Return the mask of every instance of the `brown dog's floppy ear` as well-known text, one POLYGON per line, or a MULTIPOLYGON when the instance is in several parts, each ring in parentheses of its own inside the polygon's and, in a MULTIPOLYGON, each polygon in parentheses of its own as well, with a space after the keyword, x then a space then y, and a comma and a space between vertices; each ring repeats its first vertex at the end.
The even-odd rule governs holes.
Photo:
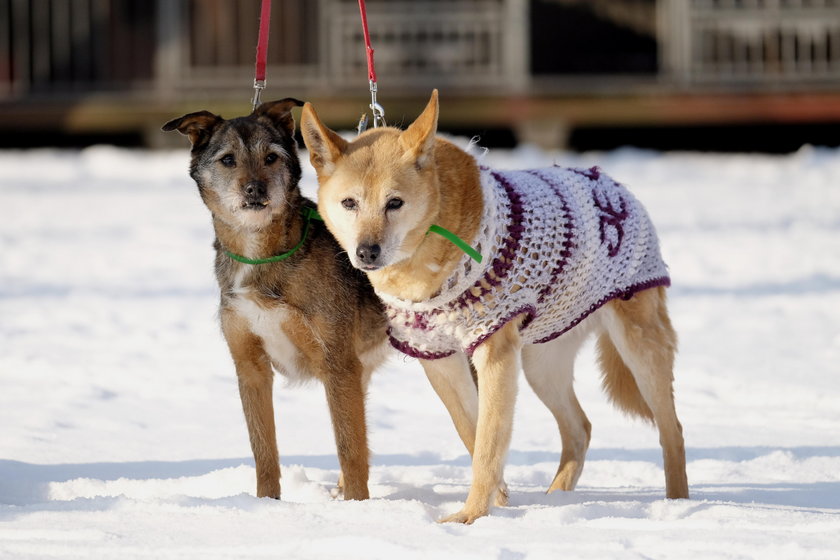
POLYGON ((258 116, 266 116, 278 130, 285 130, 291 137, 294 133, 295 123, 290 110, 294 107, 304 106, 304 102, 293 98, 287 98, 277 101, 271 101, 263 103, 256 108, 254 112, 258 116))
POLYGON ((194 149, 202 146, 208 142, 212 134, 214 128, 224 120, 222 118, 207 111, 202 111, 191 113, 172 120, 163 125, 162 130, 167 131, 177 130, 182 134, 187 135, 194 149))
POLYGON ((301 119, 301 133, 305 144, 310 154, 310 161, 319 176, 329 176, 334 169, 336 163, 346 149, 349 143, 324 125, 320 120, 311 104, 305 103, 301 119))
POLYGON ((406 151, 407 156, 413 158, 418 168, 422 168, 433 154, 435 143, 435 136, 437 128, 438 114, 438 90, 434 89, 426 107, 419 117, 400 135, 400 143, 406 151))

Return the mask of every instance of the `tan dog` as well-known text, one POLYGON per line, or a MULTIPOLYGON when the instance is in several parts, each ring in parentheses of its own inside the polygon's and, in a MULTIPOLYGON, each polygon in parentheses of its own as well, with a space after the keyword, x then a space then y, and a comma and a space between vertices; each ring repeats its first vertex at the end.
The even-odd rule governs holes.
POLYGON ((371 129, 348 143, 322 124, 311 105, 304 105, 301 129, 319 180, 319 211, 355 266, 365 271, 388 309, 392 345, 420 359, 429 379, 448 409, 459 434, 473 458, 473 482, 463 510, 442 520, 469 523, 488 513, 492 499, 504 504, 502 473, 511 433, 519 363, 530 385, 556 418, 563 442, 560 466, 549 490, 572 490, 579 478, 590 439, 590 425, 573 392, 573 360, 586 335, 597 332, 604 385, 610 397, 621 409, 655 422, 663 449, 667 497, 688 498, 682 429, 675 412, 671 378, 677 339, 667 315, 664 287, 669 281, 648 216, 630 193, 594 168, 587 170, 553 168, 518 172, 497 172, 479 167, 473 158, 449 142, 436 138, 438 103, 436 90, 422 114, 405 132, 392 128, 371 129), (479 249, 484 259, 480 267, 445 238, 428 234, 431 225, 442 226, 479 249), (470 373, 468 355, 477 370, 477 393, 470 373))
POLYGON ((369 454, 367 444, 364 399, 371 372, 384 358, 387 346, 382 306, 364 275, 351 267, 345 254, 321 222, 312 220, 313 203, 302 196, 298 188, 301 172, 296 150, 291 109, 303 103, 292 98, 261 104, 250 116, 227 120, 206 111, 188 114, 165 124, 163 130, 176 130, 188 136, 192 144, 190 173, 212 215, 216 238, 216 275, 221 292, 220 313, 221 323, 235 366, 253 454, 256 462, 257 496, 280 498, 280 472, 272 399, 273 369, 293 379, 318 379, 324 384, 334 430, 346 499, 368 499, 369 454))

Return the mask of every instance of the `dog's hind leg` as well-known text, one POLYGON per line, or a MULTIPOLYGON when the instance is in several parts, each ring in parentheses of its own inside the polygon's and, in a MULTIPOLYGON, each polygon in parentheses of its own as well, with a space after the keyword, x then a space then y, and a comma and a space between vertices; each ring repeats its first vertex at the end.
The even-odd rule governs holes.
POLYGON ((324 384, 333 426, 341 472, 340 484, 346 500, 363 500, 369 497, 368 483, 369 473, 369 450, 367 444, 365 413, 365 385, 362 378, 362 366, 357 359, 336 360, 344 367, 343 371, 329 372, 324 378, 324 384))
POLYGON ((591 435, 591 426, 576 397, 573 386, 573 368, 576 355, 586 336, 573 331, 557 339, 543 344, 528 345, 523 348, 523 368, 526 379, 539 398, 549 409, 557 421, 562 441, 562 451, 559 468, 547 492, 558 490, 570 491, 574 489, 582 470, 591 435))
MULTIPOLYGON (((369 384, 374 368, 369 365, 363 365, 361 380, 362 386, 362 395, 366 397, 368 390, 369 384)), ((353 499, 347 497, 348 495, 345 491, 345 479, 343 471, 339 471, 339 476, 336 488, 331 492, 334 497, 342 496, 346 499, 353 499)), ((369 474, 369 457, 370 453, 367 447, 368 451, 368 464, 367 471, 369 474)), ((363 426, 366 433, 366 421, 363 426)), ((364 439, 367 439, 365 435, 364 439)))
MULTIPOLYGON (((478 412, 478 395, 476 383, 468 360, 465 354, 458 352, 448 357, 434 360, 420 360, 425 372, 432 386, 447 409, 453 421, 455 428, 471 457, 474 453, 478 412)), ((495 506, 506 506, 508 499, 507 489, 503 480, 495 499, 495 506)))
POLYGON ((614 300, 605 306, 604 322, 609 339, 599 341, 602 366, 605 370, 604 385, 611 397, 621 409, 638 415, 652 417, 658 429, 663 454, 666 483, 666 497, 671 498, 689 498, 685 463, 685 453, 682 428, 676 414, 673 392, 673 369, 677 340, 667 312, 664 287, 657 287, 640 292, 628 301, 614 300))
POLYGON ((279 456, 277 447, 272 396, 273 373, 268 356, 264 352, 261 339, 249 331, 245 321, 230 309, 224 307, 221 311, 221 322, 224 335, 228 343, 235 366, 238 380, 240 396, 248 429, 250 442, 255 461, 257 480, 257 496, 279 499, 281 493, 279 456))
POLYGON ((282 330, 299 354, 299 359, 324 385, 327 403, 331 418, 339 462, 341 469, 339 485, 343 490, 344 500, 363 500, 369 497, 368 483, 369 477, 369 452, 367 441, 365 406, 365 396, 367 376, 359 358, 348 341, 352 340, 350 331, 340 329, 345 323, 335 324, 336 318, 319 315, 308 315, 299 312, 290 315, 282 330))

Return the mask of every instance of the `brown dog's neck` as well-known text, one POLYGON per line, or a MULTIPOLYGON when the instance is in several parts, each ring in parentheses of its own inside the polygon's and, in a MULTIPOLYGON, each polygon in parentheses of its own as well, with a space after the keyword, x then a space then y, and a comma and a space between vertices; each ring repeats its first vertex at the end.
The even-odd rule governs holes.
POLYGON ((301 241, 304 229, 304 220, 299 207, 294 208, 286 207, 282 214, 275 216, 268 226, 258 229, 246 229, 233 227, 217 217, 213 215, 213 224, 217 239, 222 249, 249 259, 261 259, 275 256, 287 252, 301 241))
MULTIPOLYGON (((447 229, 471 245, 477 235, 484 208, 479 167, 474 158, 450 142, 438 138, 433 163, 436 167, 440 205, 430 224, 435 224, 447 229)), ((464 253, 452 243, 441 236, 419 232, 424 237, 411 257, 382 269, 368 273, 371 282, 378 292, 414 302, 428 299, 437 293, 458 264, 464 253)))

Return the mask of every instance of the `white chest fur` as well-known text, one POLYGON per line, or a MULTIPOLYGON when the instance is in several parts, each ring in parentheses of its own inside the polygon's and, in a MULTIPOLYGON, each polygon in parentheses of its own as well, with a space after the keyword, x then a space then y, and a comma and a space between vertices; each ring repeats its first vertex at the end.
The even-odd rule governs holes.
POLYGON ((268 308, 261 306, 250 297, 249 290, 237 290, 237 296, 233 298, 232 305, 237 314, 247 322, 252 333, 262 339, 264 348, 276 370, 291 380, 304 380, 311 377, 310 373, 302 369, 298 350, 285 333, 282 327, 289 318, 289 313, 283 305, 279 305, 268 308))

